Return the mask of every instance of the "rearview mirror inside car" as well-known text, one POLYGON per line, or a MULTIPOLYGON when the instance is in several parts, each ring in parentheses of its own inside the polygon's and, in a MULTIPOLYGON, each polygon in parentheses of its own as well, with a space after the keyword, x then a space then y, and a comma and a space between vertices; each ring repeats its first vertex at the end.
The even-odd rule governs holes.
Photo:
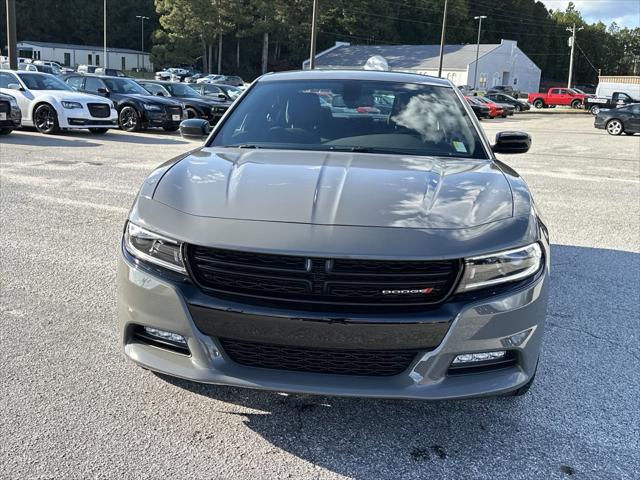
POLYGON ((525 153, 530 149, 532 141, 530 135, 524 132, 510 131, 500 132, 496 134, 496 141, 492 148, 495 153, 516 154, 521 153, 525 153))
POLYGON ((183 120, 180 124, 180 133, 182 137, 191 138, 196 138, 201 139, 205 137, 209 134, 210 130, 210 126, 208 120, 198 119, 189 119, 183 120))

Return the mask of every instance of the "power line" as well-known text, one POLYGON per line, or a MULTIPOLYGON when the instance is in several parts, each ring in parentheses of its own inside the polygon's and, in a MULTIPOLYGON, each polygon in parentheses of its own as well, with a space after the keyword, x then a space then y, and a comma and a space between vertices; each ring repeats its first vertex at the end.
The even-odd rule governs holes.
POLYGON ((595 72, 599 74, 600 73, 598 69, 596 68, 582 49, 577 41, 574 40, 576 45, 589 64, 593 69, 595 72))

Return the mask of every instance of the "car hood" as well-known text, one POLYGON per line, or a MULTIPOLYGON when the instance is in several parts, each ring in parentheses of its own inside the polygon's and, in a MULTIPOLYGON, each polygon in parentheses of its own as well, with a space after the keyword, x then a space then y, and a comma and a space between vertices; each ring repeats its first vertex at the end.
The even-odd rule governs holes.
POLYGON ((157 185, 153 194, 153 200, 193 216, 262 221, 325 225, 342 225, 372 227, 439 228, 468 228, 512 217, 513 201, 510 186, 501 170, 492 161, 357 153, 274 150, 245 150, 222 148, 203 148, 188 155, 168 170, 157 185))
POLYGON ((87 101, 103 103, 111 103, 110 101, 102 96, 63 90, 29 90, 37 97, 46 96, 50 95, 60 101, 73 101, 82 103, 86 103, 87 101))
POLYGON ((130 94, 113 94, 114 99, 116 96, 121 99, 135 99, 142 102, 149 103, 154 103, 164 105, 169 105, 174 106, 182 104, 177 99, 173 99, 157 95, 130 94))

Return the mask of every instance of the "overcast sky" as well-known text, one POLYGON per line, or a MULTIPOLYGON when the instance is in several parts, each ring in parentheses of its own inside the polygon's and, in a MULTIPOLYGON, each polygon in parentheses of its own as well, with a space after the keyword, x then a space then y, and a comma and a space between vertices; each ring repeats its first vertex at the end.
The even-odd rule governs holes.
MULTIPOLYGON (((610 24, 615 21, 620 26, 634 28, 640 26, 640 0, 573 0, 573 2, 581 13, 583 18, 589 23, 596 22, 600 20, 608 26, 610 24)), ((570 0, 540 0, 550 9, 559 9, 564 10, 568 4, 570 0)))

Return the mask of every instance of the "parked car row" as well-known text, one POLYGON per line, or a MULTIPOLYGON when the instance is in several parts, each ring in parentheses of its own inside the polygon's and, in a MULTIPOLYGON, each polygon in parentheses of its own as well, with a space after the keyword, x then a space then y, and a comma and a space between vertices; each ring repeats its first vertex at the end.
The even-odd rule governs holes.
POLYGON ((530 109, 530 106, 525 102, 518 100, 512 96, 500 93, 493 93, 483 96, 464 96, 478 119, 491 118, 498 118, 496 117, 506 118, 512 115, 516 112, 521 112, 530 109))
POLYGON ((34 127, 41 133, 53 134, 65 129, 87 129, 96 134, 106 133, 112 127, 131 132, 153 127, 160 128, 170 132, 177 131, 182 120, 190 118, 200 118, 208 121, 210 125, 216 124, 238 95, 231 87, 204 94, 204 87, 199 91, 184 83, 142 80, 138 81, 126 77, 77 73, 56 76, 52 74, 23 70, 0 70, 0 131, 4 135, 21 126, 34 127))

